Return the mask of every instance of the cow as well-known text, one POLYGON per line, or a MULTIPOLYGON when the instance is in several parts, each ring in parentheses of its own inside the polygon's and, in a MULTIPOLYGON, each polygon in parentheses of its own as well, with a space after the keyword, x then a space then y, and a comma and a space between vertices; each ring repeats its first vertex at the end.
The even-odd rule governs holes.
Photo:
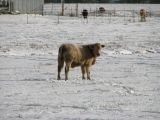
POLYGON ((90 44, 86 45, 79 45, 67 43, 68 44, 63 44, 59 47, 58 58, 58 74, 57 79, 59 80, 61 79, 60 74, 65 62, 65 80, 68 80, 68 73, 70 69, 70 68, 74 68, 80 66, 81 68, 82 75, 82 79, 86 79, 85 76, 86 73, 87 75, 87 79, 90 80, 90 67, 95 64, 96 60, 96 58, 100 56, 100 50, 106 46, 99 43, 90 44))
POLYGON ((140 13, 141 20, 139 21, 144 22, 146 21, 146 13, 144 9, 141 9, 139 15, 140 13))
POLYGON ((87 19, 88 15, 88 10, 84 9, 82 12, 83 18, 86 19, 87 19))

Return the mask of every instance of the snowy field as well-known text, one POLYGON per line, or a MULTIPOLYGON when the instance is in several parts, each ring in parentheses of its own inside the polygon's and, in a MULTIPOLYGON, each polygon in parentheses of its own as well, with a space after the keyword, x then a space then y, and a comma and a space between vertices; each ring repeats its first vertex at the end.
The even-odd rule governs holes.
MULTIPOLYGON (((0 120, 160 120, 160 17, 155 17, 147 18, 147 22, 139 22, 137 17, 134 23, 128 19, 130 18, 116 17, 109 18, 99 17, 95 18, 89 17, 88 23, 81 18, 71 17, 61 17, 58 25, 56 16, 42 16, 28 15, 28 25, 27 22, 27 15, 0 15, 0 120), (99 42, 105 44, 106 46, 102 51, 101 56, 97 59, 97 63, 92 67, 91 74, 92 80, 81 80, 81 73, 80 68, 71 69, 68 81, 60 80, 56 80, 57 76, 57 61, 58 47, 63 43, 71 43, 84 44, 99 42)), ((64 69, 62 72, 62 77, 64 80, 64 69)))

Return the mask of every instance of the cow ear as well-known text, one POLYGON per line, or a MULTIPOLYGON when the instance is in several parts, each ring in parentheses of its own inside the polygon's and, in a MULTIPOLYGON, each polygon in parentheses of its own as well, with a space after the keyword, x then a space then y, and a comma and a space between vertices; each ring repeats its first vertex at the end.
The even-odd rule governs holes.
POLYGON ((101 45, 102 48, 106 47, 104 46, 106 45, 101 45))

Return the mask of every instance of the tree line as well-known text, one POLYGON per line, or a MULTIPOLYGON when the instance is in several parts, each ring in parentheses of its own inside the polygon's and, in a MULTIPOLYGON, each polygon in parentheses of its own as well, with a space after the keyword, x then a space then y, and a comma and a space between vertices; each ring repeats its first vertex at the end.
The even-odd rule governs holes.
MULTIPOLYGON (((65 3, 148 3, 159 4, 160 2, 160 0, 64 0, 65 3)), ((44 0, 46 4, 47 3, 61 3, 61 0, 44 0)))

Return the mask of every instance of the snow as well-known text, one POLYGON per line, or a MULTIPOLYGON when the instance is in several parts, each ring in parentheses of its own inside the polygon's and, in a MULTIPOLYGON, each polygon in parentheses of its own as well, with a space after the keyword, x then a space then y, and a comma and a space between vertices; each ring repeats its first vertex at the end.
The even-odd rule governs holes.
MULTIPOLYGON (((60 17, 60 23, 58 24, 56 16, 50 16, 28 15, 28 25, 27 23, 27 15, 0 15, 0 120, 63 120, 61 119, 70 120, 93 120, 160 120, 160 61, 160 17, 147 17, 147 22, 139 22, 137 17, 135 22, 128 21, 121 17, 113 17, 109 19, 108 17, 89 17, 88 23, 81 18, 71 17, 60 17), (99 42, 105 44, 106 46, 102 51, 101 56, 97 59, 97 63, 92 67, 91 74, 92 80, 81 80, 80 68, 71 69, 68 81, 60 80, 56 80, 57 76, 57 59, 58 47, 63 43, 69 43, 85 44, 99 42)), ((64 80, 64 69, 62 72, 62 77, 64 80)))

